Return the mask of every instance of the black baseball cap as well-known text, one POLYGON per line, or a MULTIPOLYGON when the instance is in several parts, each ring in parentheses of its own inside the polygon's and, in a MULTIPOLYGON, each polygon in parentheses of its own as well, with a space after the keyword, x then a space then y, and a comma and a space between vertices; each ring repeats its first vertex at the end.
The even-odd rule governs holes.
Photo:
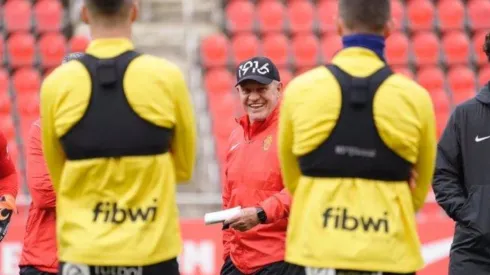
POLYGON ((63 58, 62 63, 66 63, 73 60, 77 60, 84 56, 84 53, 82 52, 73 52, 75 53, 71 53, 67 55, 63 58))
POLYGON ((266 85, 270 84, 273 80, 280 81, 280 77, 278 69, 270 59, 266 57, 254 57, 244 61, 239 64, 236 70, 236 74, 237 80, 236 86, 240 85, 244 81, 249 80, 253 80, 259 83, 266 85))

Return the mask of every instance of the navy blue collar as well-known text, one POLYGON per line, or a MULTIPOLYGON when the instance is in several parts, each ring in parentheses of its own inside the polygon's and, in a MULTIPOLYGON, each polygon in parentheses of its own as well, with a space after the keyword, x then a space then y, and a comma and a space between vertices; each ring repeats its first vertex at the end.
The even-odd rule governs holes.
POLYGON ((369 49, 377 54, 379 58, 385 61, 384 57, 385 39, 383 36, 371 34, 356 34, 352 35, 342 36, 343 47, 344 49, 350 47, 361 47, 369 49))

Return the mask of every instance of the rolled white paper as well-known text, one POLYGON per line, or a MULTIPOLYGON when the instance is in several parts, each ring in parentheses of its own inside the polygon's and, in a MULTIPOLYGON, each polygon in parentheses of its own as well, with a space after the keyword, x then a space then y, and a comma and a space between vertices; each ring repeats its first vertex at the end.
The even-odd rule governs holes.
POLYGON ((237 207, 220 211, 208 213, 206 213, 204 217, 204 221, 206 225, 214 224, 222 222, 240 213, 242 207, 238 206, 237 207))

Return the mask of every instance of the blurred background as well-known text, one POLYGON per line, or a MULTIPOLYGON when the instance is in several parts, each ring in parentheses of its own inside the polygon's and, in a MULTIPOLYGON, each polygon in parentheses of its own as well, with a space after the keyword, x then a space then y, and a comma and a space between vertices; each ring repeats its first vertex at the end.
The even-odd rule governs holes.
MULTIPOLYGON (((335 30, 337 0, 257 0, 141 0, 140 5, 140 18, 134 26, 134 42, 139 51, 164 57, 174 62, 184 71, 193 98, 199 131, 199 154, 193 180, 187 184, 179 186, 178 201, 181 214, 185 247, 180 259, 182 275, 218 275, 221 262, 221 240, 219 227, 204 227, 202 220, 203 213, 221 209, 221 187, 226 140, 235 123, 234 119, 240 112, 234 89, 234 66, 242 60, 255 55, 268 55, 280 68, 281 77, 285 85, 295 75, 322 64, 326 64, 341 47, 341 41, 335 30)), ((0 275, 18 274, 17 267, 30 197, 25 184, 25 142, 30 125, 39 116, 38 93, 41 82, 61 61, 64 55, 70 52, 84 51, 90 40, 90 31, 79 19, 79 11, 83 0, 1 0, 0 11, 0 126, 9 140, 9 151, 16 162, 22 191, 19 197, 20 211, 13 221, 8 237, 0 246, 0 275)), ((392 0, 392 13, 396 31, 387 39, 386 58, 394 70, 415 79, 430 91, 436 110, 439 136, 454 105, 473 96, 476 90, 490 79, 490 67, 482 50, 485 35, 490 27, 490 0, 405 0, 392 0)), ((420 275, 447 275, 447 256, 454 226, 434 202, 432 192, 424 208, 418 216, 419 232, 424 245, 423 252, 427 265, 420 275)))

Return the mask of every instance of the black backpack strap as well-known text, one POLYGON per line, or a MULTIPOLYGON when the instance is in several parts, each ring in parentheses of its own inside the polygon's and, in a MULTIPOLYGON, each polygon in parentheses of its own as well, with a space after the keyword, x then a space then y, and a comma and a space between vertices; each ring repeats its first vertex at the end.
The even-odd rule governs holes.
POLYGON ((372 99, 374 94, 379 87, 389 76, 393 74, 392 69, 388 66, 384 66, 377 71, 373 74, 367 77, 363 78, 358 77, 354 77, 344 71, 338 66, 333 64, 326 65, 326 67, 333 75, 337 80, 342 91, 349 91, 348 103, 356 107, 363 107, 370 103, 372 99))
POLYGON ((90 73, 95 83, 97 83, 101 86, 105 87, 112 86, 116 85, 118 81, 121 81, 120 77, 123 76, 130 62, 142 54, 135 51, 127 51, 116 57, 107 59, 100 59, 90 54, 86 54, 78 60, 87 68, 90 73))

